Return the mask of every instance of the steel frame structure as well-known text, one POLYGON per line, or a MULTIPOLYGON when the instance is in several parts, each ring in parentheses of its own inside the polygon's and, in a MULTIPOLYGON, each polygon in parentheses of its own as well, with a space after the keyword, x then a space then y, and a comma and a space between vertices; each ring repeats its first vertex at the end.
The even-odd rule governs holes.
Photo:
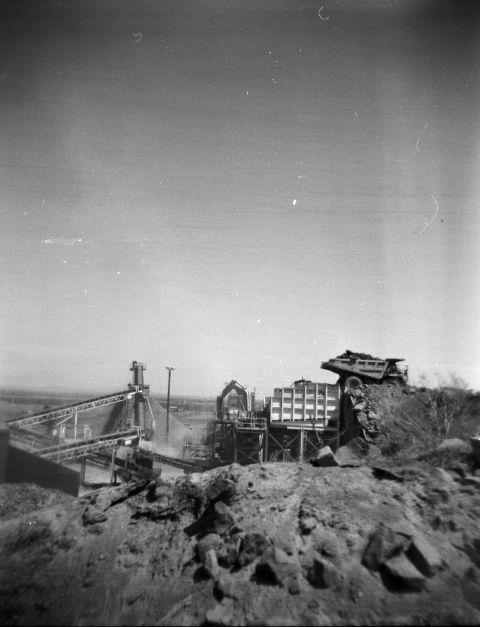
POLYGON ((198 458, 189 460, 167 456, 157 452, 140 448, 141 453, 146 456, 161 463, 167 464, 174 467, 182 469, 186 472, 202 471, 212 466, 208 460, 198 458))
POLYGON ((338 446, 340 432, 338 417, 331 418, 326 426, 323 422, 273 422, 261 417, 252 416, 247 418, 227 420, 215 419, 212 453, 212 462, 219 464, 237 463, 244 464, 256 463, 266 461, 296 461, 301 462, 314 456, 322 446, 329 444, 335 451, 338 446))
POLYGON ((244 417, 235 417, 229 420, 215 418, 214 427, 212 461, 222 463, 235 463, 246 464, 264 461, 266 453, 268 426, 266 418, 251 415, 244 417))
POLYGON ((297 461, 301 462, 314 456, 321 447, 328 444, 335 450, 338 446, 339 431, 337 425, 328 427, 294 424, 287 426, 284 424, 269 425, 268 436, 268 448, 269 454, 268 461, 297 461))
POLYGON ((128 440, 139 438, 141 437, 141 428, 136 427, 127 430, 98 437, 90 441, 82 441, 43 448, 36 451, 37 454, 46 459, 59 462, 86 456, 86 455, 118 446, 128 440))
POLYGON ((76 413, 116 403, 131 398, 137 393, 141 393, 140 386, 132 386, 131 389, 116 393, 64 406, 54 409, 47 410, 32 415, 15 418, 6 422, 9 427, 23 428, 27 426, 35 425, 63 418, 67 420, 75 415, 76 413))

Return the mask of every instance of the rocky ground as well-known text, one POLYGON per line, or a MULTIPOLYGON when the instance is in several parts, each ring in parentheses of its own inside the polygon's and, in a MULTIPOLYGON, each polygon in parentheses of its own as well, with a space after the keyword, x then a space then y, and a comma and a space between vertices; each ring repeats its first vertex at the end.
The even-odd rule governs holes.
POLYGON ((356 625, 480 624, 480 475, 465 451, 443 468, 423 462, 399 466, 389 465, 376 447, 356 439, 333 456, 326 450, 314 463, 266 463, 243 467, 232 465, 200 474, 107 488, 76 498, 43 493, 35 499, 15 497, 15 486, 0 486, 0 503, 9 500, 10 508, 0 507, 0 619, 2 624, 141 625, 356 625))

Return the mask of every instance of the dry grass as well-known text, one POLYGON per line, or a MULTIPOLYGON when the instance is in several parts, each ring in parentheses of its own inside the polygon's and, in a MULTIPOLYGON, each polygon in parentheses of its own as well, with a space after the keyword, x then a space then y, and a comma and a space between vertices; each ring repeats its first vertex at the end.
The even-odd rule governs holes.
POLYGON ((460 379, 453 377, 449 383, 438 386, 432 389, 420 388, 413 393, 405 396, 390 414, 389 420, 382 421, 378 443, 384 455, 411 460, 430 453, 445 439, 457 438, 465 442, 469 442, 470 437, 475 434, 480 426, 479 410, 480 406, 480 395, 469 390, 460 379))

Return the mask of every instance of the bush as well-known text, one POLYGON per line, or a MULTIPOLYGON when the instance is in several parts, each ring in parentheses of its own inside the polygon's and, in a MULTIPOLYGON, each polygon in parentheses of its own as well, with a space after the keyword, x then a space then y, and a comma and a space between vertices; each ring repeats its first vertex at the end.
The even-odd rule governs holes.
POLYGON ((467 442, 478 428, 478 408, 480 404, 480 398, 469 390, 460 378, 452 376, 449 385, 444 384, 432 389, 423 387, 406 396, 392 411, 388 420, 382 422, 377 444, 385 455, 412 459, 436 448, 444 439, 457 437, 467 442))

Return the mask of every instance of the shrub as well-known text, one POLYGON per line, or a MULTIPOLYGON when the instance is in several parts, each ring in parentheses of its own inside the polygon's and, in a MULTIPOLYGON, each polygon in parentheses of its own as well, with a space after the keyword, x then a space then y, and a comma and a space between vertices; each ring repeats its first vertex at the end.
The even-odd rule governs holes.
POLYGON ((377 443, 385 455, 412 458, 434 449, 445 439, 455 437, 467 441, 478 429, 478 409, 480 399, 468 389, 463 381, 452 375, 449 384, 442 384, 432 389, 422 387, 404 398, 391 413, 389 419, 380 424, 380 433, 377 443))

